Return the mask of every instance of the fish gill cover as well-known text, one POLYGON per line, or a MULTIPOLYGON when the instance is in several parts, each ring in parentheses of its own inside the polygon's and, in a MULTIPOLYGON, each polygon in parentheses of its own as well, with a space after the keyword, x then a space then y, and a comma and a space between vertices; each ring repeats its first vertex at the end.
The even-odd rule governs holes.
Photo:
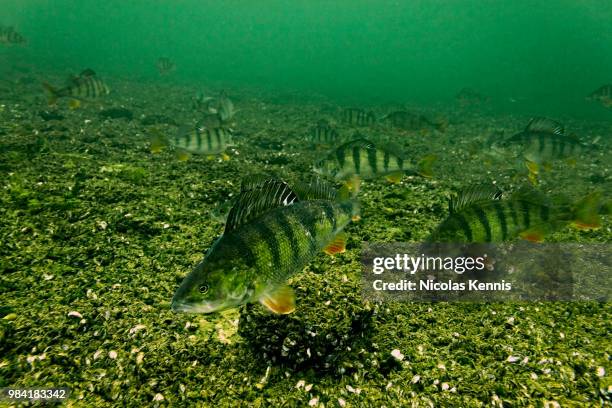
MULTIPOLYGON (((209 2, 193 1, 2 1, 0 14, 0 401, 11 407, 22 401, 61 400, 69 406, 496 406, 609 406, 611 396, 609 270, 612 104, 612 4, 606 0, 489 2, 420 0, 408 2, 337 1, 209 2), (411 247, 443 249, 493 248, 509 255, 483 262, 485 271, 514 273, 523 280, 525 298, 489 295, 460 302, 432 289, 419 299, 398 291, 375 297, 363 289, 375 276, 394 284, 411 277, 369 273, 362 260, 395 256, 411 247), (535 248, 536 258, 514 256, 513 248, 535 248), (584 256, 570 257, 566 248, 578 248, 584 256)), ((437 272, 417 274, 437 287, 461 281, 459 275, 443 280, 437 272)))

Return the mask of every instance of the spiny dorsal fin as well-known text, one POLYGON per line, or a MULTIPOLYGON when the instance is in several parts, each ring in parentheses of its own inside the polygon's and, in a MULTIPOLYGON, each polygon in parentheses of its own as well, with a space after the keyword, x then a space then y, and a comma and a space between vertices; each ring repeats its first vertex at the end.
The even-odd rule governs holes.
POLYGON ((254 174, 256 175, 251 175, 242 179, 241 183, 240 188, 241 193, 248 191, 262 188, 265 184, 271 180, 276 180, 276 177, 264 174, 254 174))
POLYGON ((542 117, 537 117, 532 119, 529 123, 526 128, 527 131, 553 133, 553 134, 564 135, 564 126, 558 122, 548 118, 542 117))
POLYGON ((225 228, 225 233, 231 232, 238 227, 247 223, 267 212, 276 208, 293 204, 294 202, 298 201, 298 197, 288 184, 282 180, 270 178, 264 181, 255 182, 247 181, 245 189, 238 196, 234 205, 229 212, 225 228))
POLYGON ((490 184, 480 184, 478 185, 470 186, 458 193, 457 196, 449 200, 449 211, 453 213, 457 212, 475 203, 484 201, 497 200, 501 199, 502 195, 502 191, 494 185, 490 184))
POLYGON ((314 176, 309 183, 302 184, 298 184, 293 187, 293 190, 302 201, 309 200, 327 200, 334 201, 337 196, 337 191, 332 185, 314 176))
POLYGON ((84 70, 78 75, 81 77, 91 77, 96 75, 95 71, 89 68, 88 68, 84 70))

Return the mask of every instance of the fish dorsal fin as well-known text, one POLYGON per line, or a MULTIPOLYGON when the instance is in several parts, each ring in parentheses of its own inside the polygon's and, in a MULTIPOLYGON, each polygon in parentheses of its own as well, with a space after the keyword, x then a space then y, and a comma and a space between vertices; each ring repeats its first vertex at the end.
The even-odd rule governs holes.
POLYGON ((265 180, 247 180, 243 185, 242 190, 236 200, 228 215, 225 229, 225 233, 231 232, 240 226, 246 224, 273 209, 290 205, 298 201, 298 197, 295 192, 291 189, 287 183, 278 179, 270 178, 265 180))
POLYGON ((92 77, 96 75, 95 71, 89 68, 88 68, 84 70, 79 74, 79 77, 92 77))
POLYGON ((548 118, 542 117, 537 117, 532 119, 529 123, 526 128, 527 131, 538 132, 543 132, 561 135, 565 134, 564 133, 564 126, 558 122, 548 118))
POLYGON ((254 174, 256 175, 251 175, 242 179, 240 187, 240 191, 241 193, 262 188, 265 184, 271 180, 275 180, 282 181, 271 175, 261 174, 254 174))
POLYGON ((502 196, 502 191, 494 185, 490 184, 480 184, 471 186, 459 192, 456 197, 449 199, 449 210, 451 213, 455 213, 475 203, 485 201, 500 200, 502 196))
POLYGON ((332 201, 336 200, 337 192, 333 186, 326 182, 314 176, 309 183, 295 185, 293 189, 301 201, 310 200, 328 200, 332 201))

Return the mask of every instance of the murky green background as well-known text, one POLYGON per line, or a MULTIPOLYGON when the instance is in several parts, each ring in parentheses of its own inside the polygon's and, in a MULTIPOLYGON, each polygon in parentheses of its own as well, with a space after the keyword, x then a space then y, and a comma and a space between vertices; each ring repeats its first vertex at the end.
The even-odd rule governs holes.
POLYGON ((586 93, 607 82, 612 71, 612 3, 606 0, 512 1, 435 0, 423 1, 222 1, 81 1, 3 0, 0 21, 10 22, 27 34, 30 44, 28 52, 52 68, 95 67, 102 71, 134 76, 154 77, 158 74, 151 62, 163 55, 171 57, 178 64, 177 78, 186 81, 222 80, 227 82, 293 89, 309 89, 352 101, 412 101, 416 103, 449 102, 460 87, 471 86, 494 98, 498 109, 524 111, 538 107, 542 114, 565 112, 601 115, 582 101, 586 93))

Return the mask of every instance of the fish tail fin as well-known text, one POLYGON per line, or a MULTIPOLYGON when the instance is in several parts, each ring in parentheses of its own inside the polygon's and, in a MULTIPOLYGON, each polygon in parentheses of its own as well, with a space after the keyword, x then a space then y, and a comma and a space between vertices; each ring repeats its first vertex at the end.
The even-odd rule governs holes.
POLYGON ((167 146, 168 142, 167 138, 159 129, 154 129, 151 133, 151 141, 150 152, 155 154, 156 153, 160 153, 163 148, 167 146))
POLYGON ((417 173, 422 176, 427 177, 432 177, 433 175, 432 167, 434 162, 437 160, 437 156, 433 155, 427 155, 419 161, 417 169, 417 173))
POLYGON ((601 227, 600 211, 601 203, 601 195, 599 192, 595 192, 588 195, 574 205, 572 211, 571 224, 577 228, 582 230, 597 229, 601 227))
POLYGON ((43 82, 42 84, 43 88, 47 91, 48 95, 48 101, 49 105, 54 105, 57 101, 59 95, 57 89, 47 82, 43 82))

